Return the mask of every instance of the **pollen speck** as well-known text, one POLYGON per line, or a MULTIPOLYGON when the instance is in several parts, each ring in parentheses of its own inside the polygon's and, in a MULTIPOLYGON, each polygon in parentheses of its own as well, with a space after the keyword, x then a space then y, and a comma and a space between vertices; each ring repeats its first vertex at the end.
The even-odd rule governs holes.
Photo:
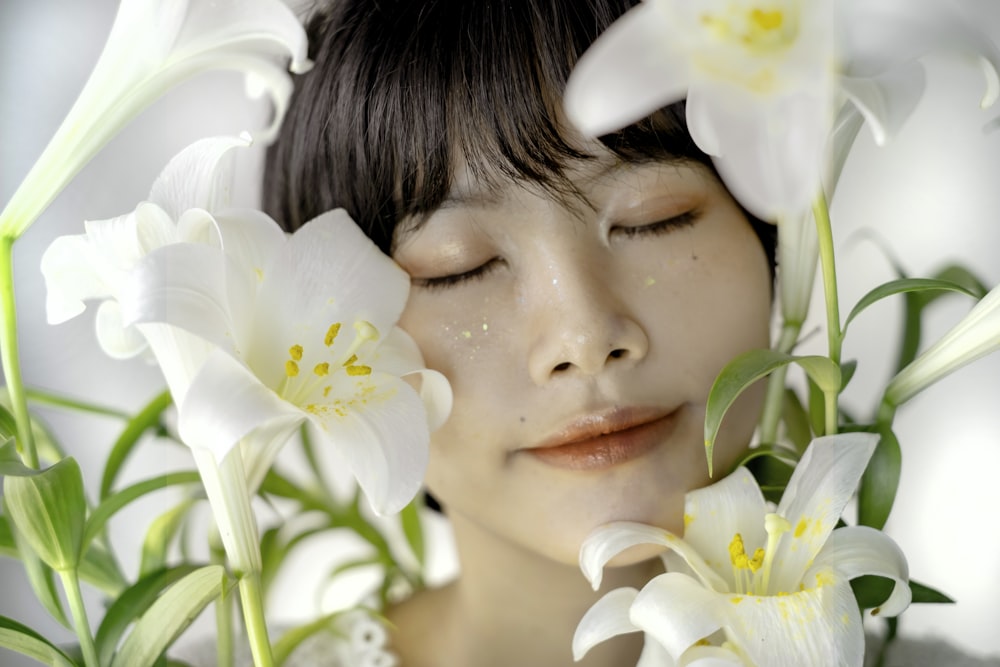
POLYGON ((465 330, 467 331, 462 331, 461 334, 464 338, 468 339, 471 338, 471 331, 465 330))
POLYGON ((323 392, 323 396, 324 398, 328 397, 332 389, 332 386, 327 385, 329 386, 324 387, 323 392))
POLYGON ((644 283, 645 287, 649 287, 655 284, 656 283, 655 279, 648 275, 645 279, 644 283))
POLYGON ((797 538, 801 537, 805 532, 807 528, 808 524, 808 520, 804 518, 798 522, 794 532, 794 537, 797 538))

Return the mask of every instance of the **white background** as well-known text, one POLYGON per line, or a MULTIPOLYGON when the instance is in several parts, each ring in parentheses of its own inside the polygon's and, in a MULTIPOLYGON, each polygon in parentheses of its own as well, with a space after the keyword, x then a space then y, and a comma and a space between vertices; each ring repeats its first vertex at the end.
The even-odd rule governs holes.
MULTIPOLYGON (((943 58, 928 61, 929 91, 914 117, 890 146, 876 149, 864 131, 846 168, 833 208, 843 314, 867 289, 894 277, 881 249, 858 234, 860 229, 878 235, 912 275, 927 275, 948 261, 962 261, 991 286, 1000 283, 1000 131, 987 135, 981 129, 1000 112, 978 109, 983 79, 971 62, 943 58)), ((886 529, 908 554, 912 576, 952 594, 958 605, 912 607, 902 621, 903 632, 945 637, 975 654, 1000 652, 1000 357, 995 355, 953 375, 914 399, 899 412, 896 429, 905 455, 899 501, 886 529)), ((103 219, 132 210, 170 157, 197 137, 261 128, 263 108, 245 103, 239 76, 211 74, 182 87, 133 121, 81 174, 18 243, 15 254, 23 365, 28 383, 135 411, 162 389, 157 371, 139 362, 121 363, 104 358, 95 344, 91 313, 56 328, 44 320, 44 290, 38 266, 42 251, 59 234, 81 233, 83 219, 103 219)), ((115 5, 111 0, 1 0, 0 5, 0 203, 8 199, 64 116, 97 58, 112 21, 115 5)), ((865 415, 892 365, 902 308, 896 300, 877 305, 853 324, 845 345, 844 359, 859 358, 861 367, 846 394, 846 405, 865 415)), ((101 464, 120 426, 113 419, 57 418, 53 421, 71 454, 78 458, 91 488, 96 488, 101 464)), ((0 611, 48 634, 59 631, 31 595, 18 563, 0 558, 0 611)), ((166 504, 159 500, 127 510, 112 524, 112 536, 127 556, 137 553, 146 524, 166 504)), ((128 480, 172 468, 190 468, 185 450, 154 441, 124 472, 128 480)), ((272 612, 287 619, 308 616, 314 600, 310 583, 287 581, 272 612)), ((956 296, 939 302, 927 320, 927 341, 942 333, 968 310, 968 301, 956 296)), ((243 163, 236 203, 254 204, 260 151, 243 163)), ((825 338, 818 290, 807 350, 822 352, 825 338)), ((0 651, 0 664, 22 664, 13 655, 0 651)), ((1000 29, 1000 10, 989 21, 1000 29)))

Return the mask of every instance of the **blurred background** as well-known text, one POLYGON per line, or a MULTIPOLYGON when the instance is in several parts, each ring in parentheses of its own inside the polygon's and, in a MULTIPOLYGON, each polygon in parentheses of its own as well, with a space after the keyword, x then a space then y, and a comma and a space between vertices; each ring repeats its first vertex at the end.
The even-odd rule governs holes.
MULTIPOLYGON (((953 58, 928 58, 928 91, 916 113, 891 145, 878 149, 864 129, 845 169, 833 208, 843 315, 870 288, 895 276, 885 252, 890 252, 912 276, 929 275, 947 263, 958 262, 972 270, 990 287, 1000 283, 1000 131, 984 131, 1000 109, 980 110, 983 76, 974 62, 953 58)), ((973 654, 1000 654, 1000 391, 1000 354, 961 370, 918 396, 900 410, 895 427, 903 449, 903 474, 897 503, 886 529, 908 556, 912 577, 950 594, 958 604, 913 606, 901 620, 902 633, 945 638, 973 654)), ((262 128, 268 110, 245 99, 240 76, 209 73, 178 89, 135 119, 73 182, 14 248, 22 363, 29 385, 136 411, 163 389, 158 371, 140 362, 118 362, 105 358, 95 342, 92 312, 54 328, 45 323, 44 286, 38 266, 42 252, 58 235, 82 233, 82 220, 107 218, 133 210, 168 160, 196 138, 262 128)), ((0 5, 0 202, 6 202, 56 129, 81 88, 107 36, 117 4, 112 0, 1 0, 0 5)), ((844 359, 859 359, 859 370, 845 394, 845 405, 864 419, 874 407, 894 361, 902 310, 899 298, 877 304, 854 322, 845 343, 844 359)), ((101 466, 121 426, 116 420, 47 411, 45 415, 92 485, 100 479, 101 466)), ((18 562, 0 557, 0 611, 52 637, 70 638, 36 603, 18 562)), ((279 584, 270 615, 290 622, 311 617, 329 602, 317 599, 308 567, 296 567, 297 576, 279 584)), ((124 512, 111 524, 112 538, 127 558, 139 553, 146 525, 164 501, 155 497, 124 512)), ((186 449, 153 440, 125 470, 124 481, 191 466, 186 449)), ((955 295, 938 301, 927 315, 925 341, 933 340, 969 311, 970 300, 955 295)), ((258 145, 240 159, 233 203, 255 205, 261 150, 258 145)), ((805 352, 824 353, 825 342, 821 294, 817 289, 805 352)), ((440 537, 435 570, 441 578, 454 568, 444 529, 433 527, 440 537)), ((0 665, 22 665, 14 655, 0 650, 0 665)), ((1000 6, 990 20, 1000 40, 1000 6)), ((328 553, 330 544, 310 545, 311 553, 328 553)), ((298 557, 308 563, 309 549, 298 557)))

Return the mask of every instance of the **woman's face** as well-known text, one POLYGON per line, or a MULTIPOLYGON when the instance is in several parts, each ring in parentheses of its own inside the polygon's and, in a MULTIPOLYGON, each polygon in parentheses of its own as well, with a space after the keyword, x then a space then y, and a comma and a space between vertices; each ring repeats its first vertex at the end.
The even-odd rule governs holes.
MULTIPOLYGON (((771 277, 764 252, 750 225, 721 183, 703 166, 691 163, 623 165, 609 160, 588 163, 570 175, 583 197, 556 198, 538 188, 512 182, 498 189, 484 188, 461 169, 448 201, 417 229, 398 235, 394 257, 412 275, 412 290, 400 325, 416 339, 429 367, 445 373, 454 391, 454 407, 446 424, 432 435, 427 485, 450 515, 506 540, 568 564, 575 564, 582 539, 597 526, 613 520, 641 520, 682 534, 684 493, 709 483, 703 441, 705 401, 718 371, 738 353, 768 346, 771 277)), ((762 393, 754 387, 730 409, 715 448, 715 469, 725 471, 749 440, 759 412, 762 393)))

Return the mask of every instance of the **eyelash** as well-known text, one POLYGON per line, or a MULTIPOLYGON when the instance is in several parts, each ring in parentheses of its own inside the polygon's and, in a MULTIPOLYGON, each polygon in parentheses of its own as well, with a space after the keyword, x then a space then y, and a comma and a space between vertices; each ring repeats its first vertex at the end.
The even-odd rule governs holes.
MULTIPOLYGON (((431 278, 412 279, 412 284, 417 287, 433 290, 444 289, 481 280, 494 270, 499 267, 503 260, 499 257, 494 257, 486 262, 468 271, 462 273, 431 278)), ((615 226, 612 230, 630 238, 668 233, 680 228, 692 226, 700 216, 701 212, 697 208, 683 213, 651 224, 636 226, 615 226)))
POLYGON ((498 267, 502 261, 500 257, 494 257, 486 262, 470 270, 459 274, 449 275, 431 278, 414 279, 410 282, 415 286, 432 290, 439 289, 443 289, 465 283, 481 280, 498 267))
POLYGON ((697 209, 692 209, 681 214, 649 224, 636 226, 616 226, 611 230, 630 238, 639 237, 649 235, 657 235, 669 233, 677 229, 694 225, 701 215, 701 211, 697 209))

